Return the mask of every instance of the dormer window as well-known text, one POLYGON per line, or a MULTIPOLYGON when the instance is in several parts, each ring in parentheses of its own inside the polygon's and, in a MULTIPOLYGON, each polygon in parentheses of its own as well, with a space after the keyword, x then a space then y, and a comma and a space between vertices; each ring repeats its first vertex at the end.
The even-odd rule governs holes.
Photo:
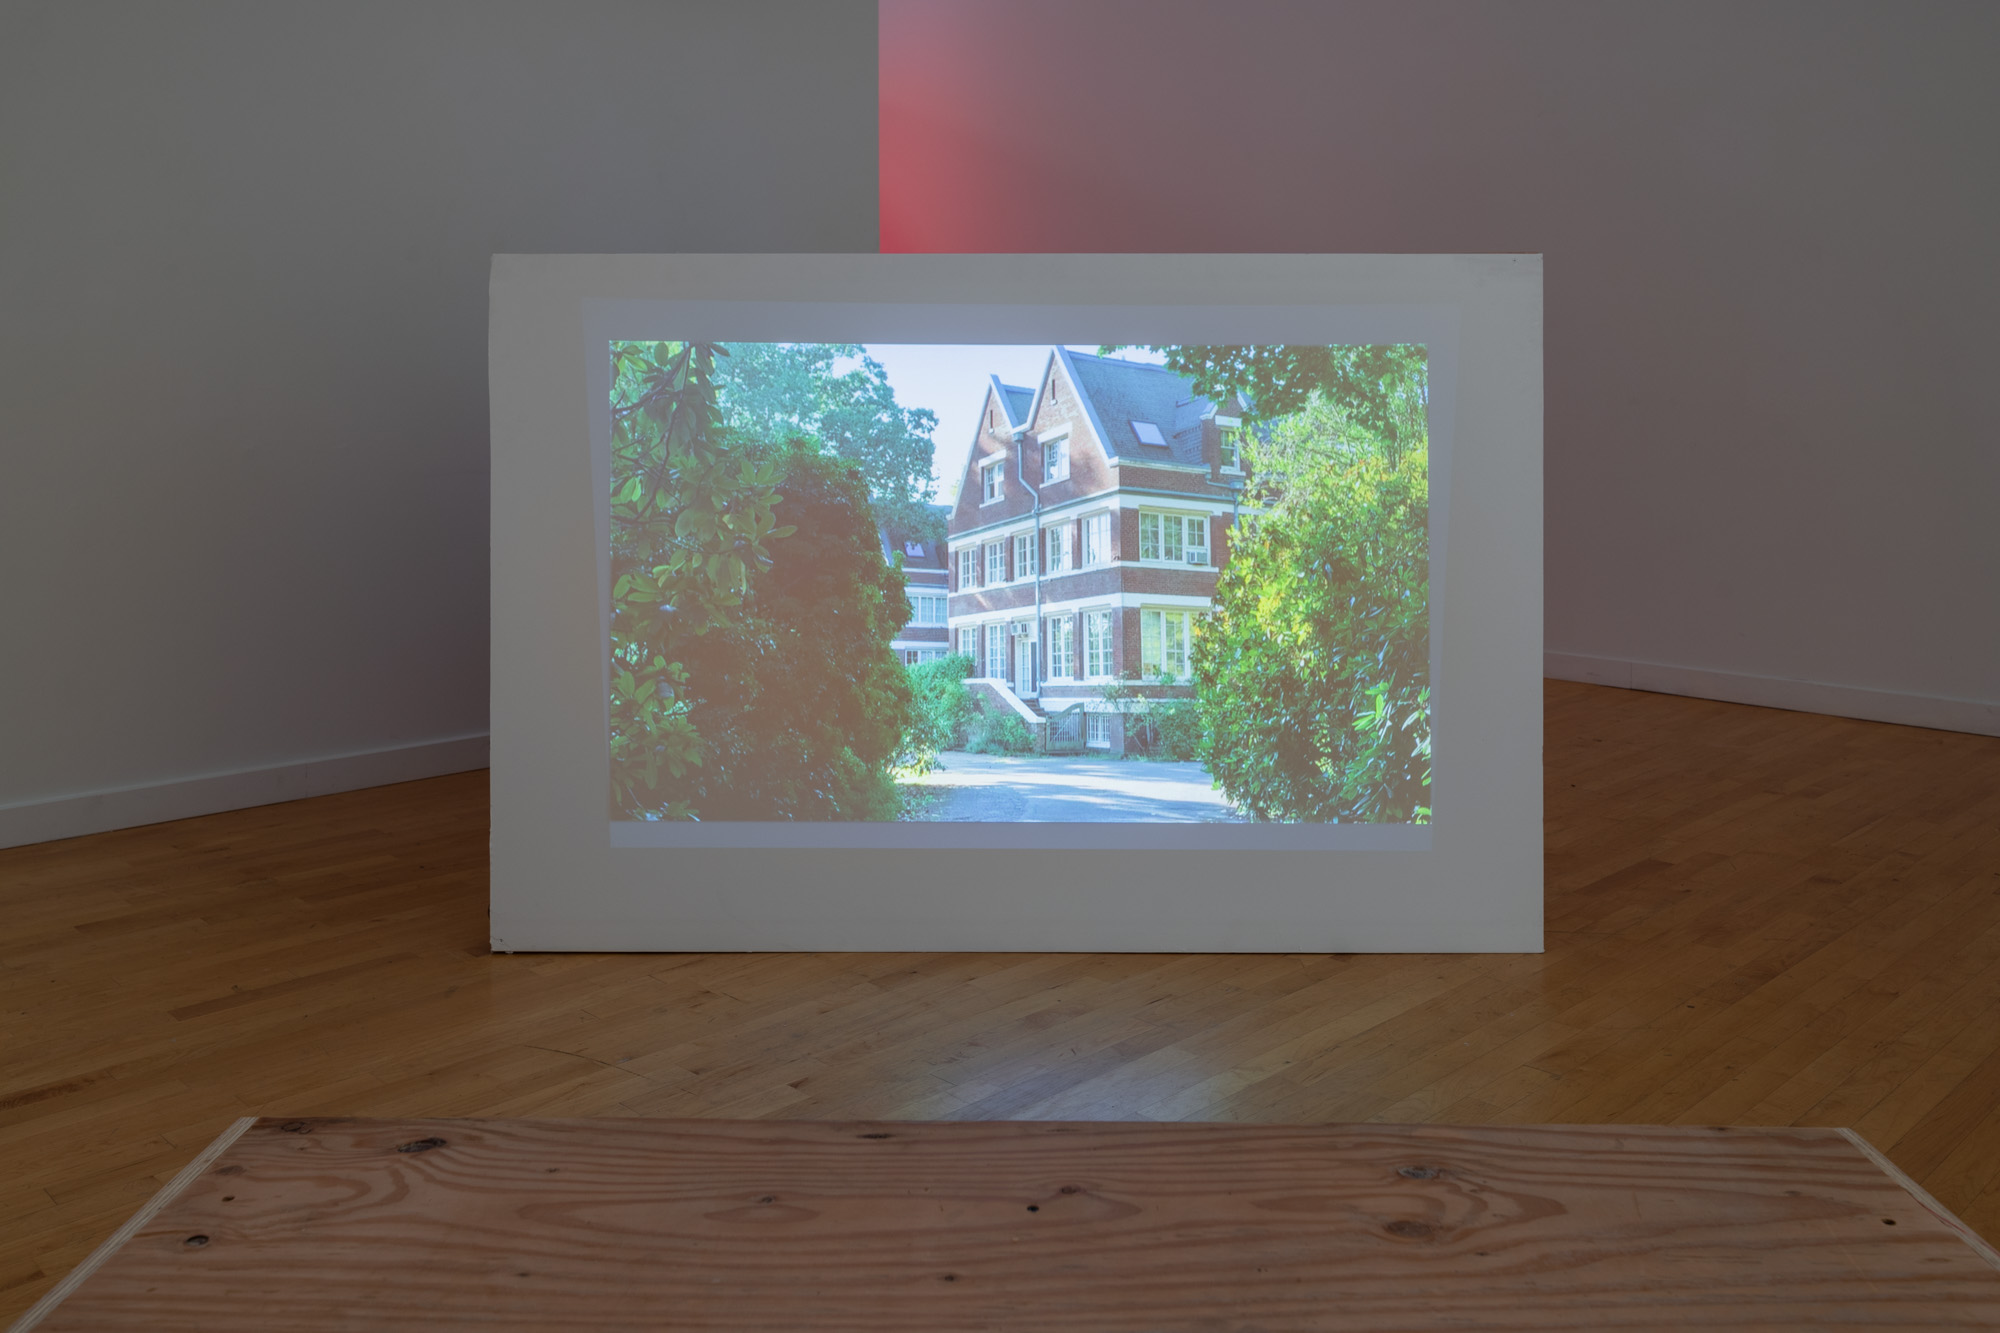
POLYGON ((1218 449, 1220 468, 1222 472, 1240 474, 1242 470, 1240 432, 1240 428, 1227 427, 1220 429, 1218 449))
POLYGON ((924 554, 924 544, 919 541, 904 541, 903 546, 904 554, 909 557, 922 558, 924 554))
POLYGON ((1166 442, 1158 425, 1152 422, 1135 420, 1130 423, 1135 435, 1141 444, 1164 447, 1166 442))

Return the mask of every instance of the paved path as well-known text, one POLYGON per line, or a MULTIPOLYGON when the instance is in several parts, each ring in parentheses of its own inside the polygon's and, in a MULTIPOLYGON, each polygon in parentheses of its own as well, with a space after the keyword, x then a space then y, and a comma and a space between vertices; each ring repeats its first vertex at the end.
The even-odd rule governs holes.
POLYGON ((1200 763, 1029 756, 993 756, 948 752, 940 757, 940 769, 911 783, 940 792, 918 818, 929 821, 1032 822, 1239 822, 1242 818, 1210 784, 1210 777, 1200 763))

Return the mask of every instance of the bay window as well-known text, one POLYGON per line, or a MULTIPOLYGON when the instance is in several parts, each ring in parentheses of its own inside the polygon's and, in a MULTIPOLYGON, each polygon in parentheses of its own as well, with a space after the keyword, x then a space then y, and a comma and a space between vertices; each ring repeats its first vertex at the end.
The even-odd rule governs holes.
POLYGON ((1014 573, 1016 578, 1025 578, 1034 577, 1036 570, 1036 534, 1031 532, 1017 535, 1014 539, 1014 573))
POLYGON ((1110 527, 1111 515, 1107 513, 1097 513, 1084 518, 1081 523, 1082 566, 1087 568, 1107 564, 1110 558, 1110 527))
POLYGON ((1090 677, 1109 677, 1113 671, 1112 613, 1108 610, 1085 613, 1085 674, 1090 677))
POLYGON ((1140 613, 1142 672, 1149 678, 1169 677, 1184 682, 1190 678, 1190 655, 1192 613, 1184 610, 1143 609, 1140 613))
POLYGON ((1075 527, 1067 523, 1047 530, 1049 545, 1049 573, 1054 574, 1067 572, 1074 568, 1075 527))
POLYGON ((1139 514, 1140 560, 1177 564, 1206 565, 1209 557, 1207 520, 1204 516, 1171 514, 1143 511, 1139 514))
POLYGON ((1071 678, 1075 672, 1074 634, 1075 622, 1072 616, 1048 617, 1046 624, 1046 635, 1049 656, 1048 675, 1052 678, 1071 678))

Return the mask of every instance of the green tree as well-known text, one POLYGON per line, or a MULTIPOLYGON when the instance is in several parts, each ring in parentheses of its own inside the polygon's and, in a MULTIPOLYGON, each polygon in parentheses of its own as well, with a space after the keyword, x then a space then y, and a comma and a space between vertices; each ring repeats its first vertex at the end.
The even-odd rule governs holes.
POLYGON ((905 668, 887 645, 911 614, 901 570, 882 559, 876 518, 859 468, 802 440, 790 443, 774 460, 780 472, 773 508, 796 532, 772 547, 771 559, 756 577, 746 613, 686 646, 680 696, 705 747, 706 761, 682 781, 689 806, 699 819, 895 819, 901 804, 889 769, 901 748, 910 713, 911 687, 905 668))
POLYGON ((726 421, 739 434, 763 441, 782 441, 801 436, 818 439, 827 451, 858 466, 880 520, 896 529, 936 541, 943 536, 941 523, 927 508, 932 491, 935 414, 926 409, 906 409, 897 402, 883 367, 858 344, 729 344, 730 360, 720 374, 719 388, 726 421))
POLYGON ((754 573, 772 563, 769 546, 791 535, 771 514, 777 495, 778 465, 745 457, 722 429, 714 385, 717 347, 709 343, 615 343, 611 347, 611 550, 610 809, 614 818, 689 818, 695 812, 678 788, 705 760, 704 738, 690 716, 687 659, 690 648, 715 631, 742 623, 754 573))
POLYGON ((1219 400, 1236 391, 1247 401, 1249 419, 1269 423, 1302 411, 1317 392, 1339 408, 1348 424, 1380 445, 1393 467, 1406 447, 1422 447, 1427 440, 1425 409, 1428 398, 1427 350, 1420 344, 1334 346, 1282 345, 1188 345, 1151 347, 1164 355, 1167 367, 1192 379, 1195 393, 1219 400))
POLYGON ((938 753, 962 744, 977 708, 963 682, 972 673, 975 665, 970 655, 952 654, 906 668, 914 700, 896 767, 917 777, 935 770, 938 753))
MULTIPOLYGON (((1214 613, 1196 628, 1192 665, 1209 769, 1230 799, 1259 818, 1331 822, 1426 822, 1430 814, 1429 604, 1427 383, 1421 349, 1335 348, 1317 364, 1335 368, 1285 416, 1269 417, 1246 445, 1254 476, 1251 509, 1232 536, 1229 564, 1218 581, 1214 613), (1357 388, 1348 376, 1357 367, 1382 370, 1357 388)), ((1280 362, 1245 356, 1230 373, 1256 377, 1280 362)), ((1272 384, 1240 386, 1269 410, 1272 384)), ((1168 349, 1188 353, 1187 365, 1221 349, 1168 349)), ((1299 348, 1289 367, 1314 365, 1299 348)))

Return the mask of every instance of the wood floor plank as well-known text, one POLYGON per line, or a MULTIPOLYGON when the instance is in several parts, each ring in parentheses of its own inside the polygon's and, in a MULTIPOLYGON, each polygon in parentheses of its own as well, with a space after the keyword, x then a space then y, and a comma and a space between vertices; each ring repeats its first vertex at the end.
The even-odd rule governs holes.
POLYGON ((1534 1123, 1583 1118, 1855 1126, 1973 1226, 2000 1234, 2000 740, 1550 682, 1545 717, 1547 953, 1527 956, 489 955, 485 942, 486 775, 473 774, 0 851, 0 1319, 26 1307, 233 1117, 246 1114, 795 1116, 880 1119, 989 1117, 1320 1122, 1333 1118, 1534 1123))
POLYGON ((297 1330, 479 1328, 631 1329, 669 1324, 692 1333, 781 1328, 926 1333, 1006 1327, 1115 1333, 1177 1328, 1481 1329, 1975 1327, 2000 1321, 2000 1265, 1860 1145, 1834 1130, 1617 1127, 1222 1126, 1218 1125, 331 1118, 257 1121, 181 1178, 46 1316, 42 1330, 297 1330))

